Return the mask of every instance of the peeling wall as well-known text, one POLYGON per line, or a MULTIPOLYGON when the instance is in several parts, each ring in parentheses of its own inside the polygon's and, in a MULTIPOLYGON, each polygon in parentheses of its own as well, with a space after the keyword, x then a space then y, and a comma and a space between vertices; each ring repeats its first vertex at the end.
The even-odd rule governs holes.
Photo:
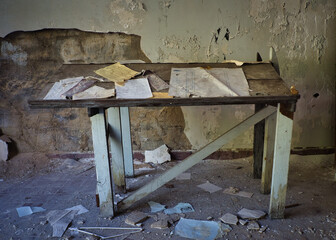
MULTIPOLYGON (((255 60, 256 52, 260 53, 264 60, 268 58, 268 48, 274 46, 279 61, 281 75, 288 85, 295 85, 301 94, 294 120, 293 147, 335 147, 335 60, 336 26, 335 22, 336 4, 335 0, 249 0, 211 0, 207 1, 199 0, 163 0, 159 1, 153 0, 104 0, 100 1, 78 0, 69 1, 65 0, 53 1, 34 0, 29 2, 22 0, 3 0, 0 7, 0 36, 3 37, 9 33, 19 30, 36 30, 44 28, 77 28, 82 30, 98 32, 121 32, 139 35, 141 39, 141 49, 152 62, 219 62, 226 59, 255 60)), ((181 108, 185 122, 184 130, 192 148, 198 148, 219 134, 248 113, 253 113, 252 107, 213 107, 181 108)), ((4 44, 1 50, 4 55, 23 66, 29 56, 25 56, 21 47, 4 44)), ((251 131, 229 146, 229 148, 251 147, 251 131)), ((76 43, 71 40, 66 45, 75 50, 76 43)), ((69 56, 73 57, 71 51, 63 53, 65 59, 69 56)), ((142 143, 142 147, 150 146, 142 143)), ((156 133, 159 128, 154 127, 156 133)))

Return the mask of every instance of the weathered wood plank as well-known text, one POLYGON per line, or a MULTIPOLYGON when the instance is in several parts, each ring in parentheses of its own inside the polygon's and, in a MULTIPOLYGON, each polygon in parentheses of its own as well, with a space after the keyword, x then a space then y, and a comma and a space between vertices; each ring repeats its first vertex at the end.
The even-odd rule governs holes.
POLYGON ((193 166, 212 153, 217 150, 225 144, 239 135, 243 132, 247 130, 252 126, 266 117, 275 112, 276 108, 269 106, 251 116, 228 131, 219 137, 218 138, 187 158, 177 165, 167 171, 158 177, 139 189, 129 196, 118 203, 118 211, 127 209, 130 206, 137 201, 141 199, 157 189, 174 178, 180 174, 193 166))
MULTIPOLYGON (((262 165, 263 154, 264 142, 264 138, 265 120, 263 120, 259 122, 254 126, 254 132, 253 151, 253 155, 254 159, 253 164, 253 177, 257 179, 261 179, 262 165)), ((256 104, 255 107, 255 112, 259 111, 265 107, 265 105, 261 104, 256 104)))
POLYGON ((114 216, 114 210, 113 193, 111 173, 110 169, 109 154, 107 140, 105 120, 105 112, 103 108, 99 108, 99 113, 94 115, 90 117, 91 123, 94 154, 95 161, 96 167, 97 189, 99 196, 100 214, 105 217, 110 216, 114 216))
POLYGON ((119 108, 117 107, 107 108, 107 114, 109 134, 109 142, 111 154, 112 163, 112 167, 113 183, 117 186, 125 190, 126 186, 125 179, 125 173, 123 156, 122 139, 121 128, 119 108))
POLYGON ((127 107, 121 107, 120 109, 121 123, 122 129, 121 127, 122 133, 122 142, 124 159, 125 171, 125 173, 127 177, 132 177, 134 176, 133 155, 132 147, 131 134, 130 120, 129 113, 129 108, 127 107))
POLYGON ((285 205, 287 186, 290 153, 291 141, 292 134, 293 120, 291 116, 284 115, 285 111, 281 111, 279 103, 278 105, 277 114, 276 118, 275 137, 274 151, 273 168, 271 190, 269 212, 270 218, 283 218, 284 216, 285 205))
POLYGON ((297 100, 301 96, 297 95, 290 96, 261 96, 239 97, 225 97, 217 98, 213 97, 209 98, 187 98, 147 99, 106 99, 84 100, 29 100, 28 102, 31 108, 92 108, 98 108, 102 107, 106 108, 111 107, 152 107, 175 106, 191 106, 214 105, 221 105, 244 104, 268 104, 287 103, 291 103, 295 104, 297 100))
POLYGON ((276 114, 274 113, 265 119, 265 135, 264 139, 263 160, 262 172, 261 181, 261 193, 265 194, 269 194, 271 189, 272 173, 273 162, 274 150, 275 130, 276 114))

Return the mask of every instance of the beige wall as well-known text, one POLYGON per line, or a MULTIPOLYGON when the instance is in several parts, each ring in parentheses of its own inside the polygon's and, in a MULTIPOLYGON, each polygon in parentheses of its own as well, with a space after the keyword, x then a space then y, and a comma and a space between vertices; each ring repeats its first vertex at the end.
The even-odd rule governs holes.
MULTIPOLYGON (((101 32, 123 32, 141 35, 141 47, 143 51, 152 62, 219 62, 225 59, 254 60, 258 51, 264 59, 268 60, 268 50, 271 45, 275 48, 280 66, 281 75, 288 85, 295 85, 301 95, 295 116, 293 147, 330 147, 335 145, 335 57, 336 29, 335 20, 336 2, 332 0, 272 0, 268 1, 258 0, 224 0, 167 0, 163 1, 151 0, 118 0, 114 1, 66 0, 49 1, 41 0, 2 0, 0 6, 0 37, 17 30, 36 30, 44 28, 77 28, 83 30, 101 32), (227 28, 230 33, 228 42, 224 37, 227 28), (316 98, 312 95, 316 93, 320 95, 316 98)), ((232 125, 232 120, 237 121, 247 116, 254 109, 250 106, 228 107, 208 107, 182 108, 185 121, 185 132, 193 148, 198 148, 232 125)), ((251 130, 234 143, 226 146, 236 148, 251 148, 251 130)))

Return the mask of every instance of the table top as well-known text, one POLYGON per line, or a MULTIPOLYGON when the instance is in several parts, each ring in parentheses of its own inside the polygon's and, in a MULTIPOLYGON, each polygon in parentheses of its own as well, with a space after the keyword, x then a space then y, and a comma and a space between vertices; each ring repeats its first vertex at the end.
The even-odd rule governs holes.
MULTIPOLYGON (((114 98, 102 99, 72 100, 68 99, 64 100, 42 100, 54 82, 58 81, 65 78, 79 76, 94 76, 94 70, 110 65, 111 64, 79 64, 63 65, 53 77, 54 81, 49 83, 47 87, 39 93, 39 97, 28 101, 30 108, 91 108, 125 107, 182 106, 220 105, 245 104, 275 104, 279 103, 295 105, 300 96, 291 94, 291 91, 275 70, 271 63, 266 62, 257 64, 245 64, 241 67, 237 67, 234 63, 139 63, 123 64, 136 71, 149 70, 155 73, 165 81, 169 83, 172 68, 190 68, 197 67, 216 68, 242 68, 248 82, 250 90, 250 96, 211 97, 169 98, 130 99, 118 99, 114 98)), ((108 83, 102 82, 97 85, 109 88, 114 87, 114 83, 108 83)))

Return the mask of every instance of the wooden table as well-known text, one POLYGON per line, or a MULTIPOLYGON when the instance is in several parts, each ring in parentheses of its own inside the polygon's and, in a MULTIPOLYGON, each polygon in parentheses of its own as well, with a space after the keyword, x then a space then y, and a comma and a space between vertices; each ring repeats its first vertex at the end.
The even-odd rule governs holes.
MULTIPOLYGON (((269 215, 273 218, 284 218, 284 213, 287 185, 289 161, 294 112, 299 95, 293 95, 270 63, 262 63, 241 66, 244 72, 251 90, 251 96, 195 98, 136 99, 114 99, 74 100, 29 100, 30 108, 88 108, 92 129, 92 136, 97 179, 97 190, 99 195, 100 211, 102 216, 113 216, 115 212, 124 210, 196 164, 254 125, 254 178, 261 178, 261 192, 265 194, 270 193, 269 215), (125 178, 134 176, 129 114, 129 107, 159 107, 182 106, 223 105, 235 105, 238 104, 255 104, 255 113, 225 133, 158 177, 137 190, 115 205, 113 200, 114 196, 112 183, 125 189, 125 178), (108 153, 111 152, 111 160, 108 153)), ((214 67, 236 68, 236 64, 226 63, 156 64, 125 64, 130 68, 137 71, 150 70, 169 83, 171 67, 183 68, 192 67, 214 67)), ((92 75, 94 71, 106 65, 64 65, 55 76, 55 81, 68 77, 92 75)))

